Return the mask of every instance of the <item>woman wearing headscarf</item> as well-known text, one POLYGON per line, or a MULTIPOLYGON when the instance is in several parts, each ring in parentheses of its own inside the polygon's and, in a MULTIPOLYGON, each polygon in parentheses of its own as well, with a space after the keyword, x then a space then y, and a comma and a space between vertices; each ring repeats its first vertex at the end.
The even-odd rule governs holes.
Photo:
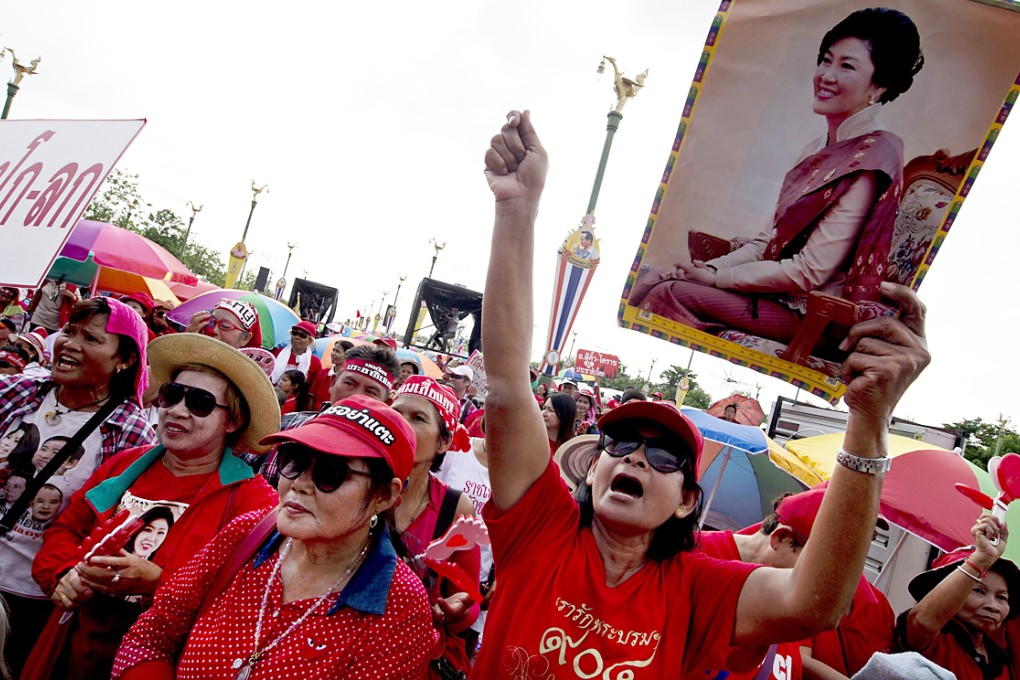
POLYGON ((513 330, 532 327, 532 257, 535 223, 548 162, 528 112, 513 111, 485 154, 486 176, 495 198, 495 221, 487 279, 483 307, 487 375, 486 432, 492 495, 483 511, 499 576, 474 674, 487 680, 599 672, 602 677, 716 677, 719 669, 760 661, 762 645, 803 639, 836 623, 849 605, 862 570, 876 519, 883 471, 888 467, 886 433, 895 403, 930 359, 923 341, 923 307, 909 288, 888 286, 883 292, 903 309, 903 321, 885 317, 855 325, 846 341, 851 353, 843 368, 850 414, 841 453, 820 508, 811 540, 791 570, 721 561, 692 553, 701 495, 697 480, 703 439, 696 427, 669 402, 630 402, 611 411, 599 421, 600 436, 595 457, 574 500, 548 454, 546 430, 534 407, 526 374, 531 348, 513 330))
POLYGON ((394 538, 392 510, 414 462, 415 433, 403 418, 383 403, 358 395, 338 402, 299 427, 266 437, 262 443, 279 445, 280 505, 274 513, 252 513, 234 521, 158 592, 153 605, 128 632, 115 662, 113 677, 140 680, 233 678, 239 680, 359 678, 424 679, 432 656, 438 652, 438 633, 433 629, 427 594, 420 580, 398 556, 404 549, 394 538))
POLYGON ((959 680, 1012 679, 1009 651, 1003 646, 1002 626, 1020 612, 1020 569, 1009 559, 1002 557, 1008 538, 1006 525, 985 514, 971 528, 975 544, 946 554, 935 560, 931 569, 916 576, 908 586, 909 592, 919 603, 898 617, 896 631, 897 642, 903 651, 916 651, 955 674, 959 680))
MULTIPOLYGON (((0 431, 4 437, 22 431, 22 444, 30 439, 40 443, 52 437, 73 435, 109 401, 116 405, 108 417, 84 440, 85 454, 73 470, 54 480, 66 499, 82 487, 96 469, 118 452, 157 441, 141 410, 141 395, 147 385, 145 325, 133 310, 117 300, 99 297, 77 303, 55 345, 50 379, 32 379, 21 376, 0 377, 0 431)), ((42 544, 42 527, 32 523, 27 507, 13 530, 0 539, 0 588, 11 607, 12 638, 5 652, 17 675, 53 607, 30 573, 32 561, 42 544)))
POLYGON ((254 510, 266 511, 277 504, 277 493, 234 454, 234 450, 258 453, 268 450, 258 440, 279 429, 280 413, 272 387, 261 368, 242 353, 220 341, 198 334, 185 333, 159 337, 148 346, 151 377, 161 385, 157 396, 159 445, 127 450, 101 466, 71 500, 70 506, 44 535, 44 544, 33 564, 33 577, 62 612, 74 612, 72 619, 62 625, 52 616, 48 626, 66 626, 66 643, 57 646, 50 640, 36 647, 33 660, 57 657, 52 677, 109 678, 115 652, 128 628, 149 604, 155 591, 235 517, 254 510), (87 559, 83 542, 113 528, 121 510, 140 516, 157 505, 171 509, 175 519, 158 550, 147 559, 119 548, 87 559))

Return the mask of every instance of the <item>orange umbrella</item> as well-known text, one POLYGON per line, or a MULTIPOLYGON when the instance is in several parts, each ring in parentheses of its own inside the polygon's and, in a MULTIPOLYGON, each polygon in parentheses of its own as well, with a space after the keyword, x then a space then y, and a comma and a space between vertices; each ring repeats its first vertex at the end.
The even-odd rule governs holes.
POLYGON ((745 425, 757 426, 761 424, 765 417, 764 411, 758 401, 742 394, 735 393, 725 398, 717 401, 707 409, 707 413, 718 418, 724 419, 726 407, 732 405, 736 407, 736 422, 745 425))

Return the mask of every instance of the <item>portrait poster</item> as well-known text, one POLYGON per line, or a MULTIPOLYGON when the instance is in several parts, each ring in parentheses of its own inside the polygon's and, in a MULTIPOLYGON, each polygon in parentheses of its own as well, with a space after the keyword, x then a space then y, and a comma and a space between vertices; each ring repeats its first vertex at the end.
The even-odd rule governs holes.
POLYGON ((861 0, 724 0, 713 20, 635 259, 624 286, 618 318, 622 326, 725 359, 794 384, 836 404, 846 387, 838 376, 844 354, 838 347, 853 322, 896 312, 879 300, 882 280, 918 288, 958 214, 1020 90, 1020 3, 988 0, 891 0, 880 4, 896 13, 877 12, 879 5, 861 0))

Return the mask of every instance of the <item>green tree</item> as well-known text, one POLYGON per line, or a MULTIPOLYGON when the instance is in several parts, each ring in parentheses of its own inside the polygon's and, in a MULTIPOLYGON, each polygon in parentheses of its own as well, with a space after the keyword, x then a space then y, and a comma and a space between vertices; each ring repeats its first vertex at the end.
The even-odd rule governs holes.
POLYGON ((965 419, 952 423, 946 423, 941 426, 945 429, 958 431, 963 434, 966 443, 963 456, 983 469, 987 469, 988 460, 995 455, 997 447, 1000 455, 1010 452, 1020 452, 1020 434, 1008 427, 1008 419, 1001 417, 995 422, 986 422, 981 418, 965 419))
POLYGON ((682 405, 703 409, 707 409, 711 402, 711 397, 697 382, 697 375, 687 369, 677 365, 673 365, 661 372, 659 379, 661 382, 649 388, 650 392, 660 391, 668 398, 673 397, 681 380, 686 376, 689 382, 689 390, 682 405))

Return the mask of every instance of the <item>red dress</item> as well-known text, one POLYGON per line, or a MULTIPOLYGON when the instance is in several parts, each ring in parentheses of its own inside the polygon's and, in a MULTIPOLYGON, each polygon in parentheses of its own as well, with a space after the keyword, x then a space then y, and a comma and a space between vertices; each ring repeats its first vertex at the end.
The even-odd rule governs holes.
MULTIPOLYGON (((201 619, 193 620, 217 571, 265 514, 256 511, 235 520, 159 591, 151 608, 143 614, 125 637, 116 659, 112 677, 136 680, 229 680, 235 678, 241 665, 234 660, 247 660, 254 650, 254 633, 265 592, 270 589, 259 649, 265 648, 311 607, 315 598, 282 603, 282 583, 279 577, 271 580, 283 538, 275 532, 253 561, 246 564, 201 619)), ((334 602, 324 603, 257 662, 250 676, 251 680, 355 678, 367 680, 389 678, 425 679, 430 657, 437 653, 438 635, 432 626, 428 600, 420 580, 395 554, 385 531, 376 538, 364 562, 334 602)))

